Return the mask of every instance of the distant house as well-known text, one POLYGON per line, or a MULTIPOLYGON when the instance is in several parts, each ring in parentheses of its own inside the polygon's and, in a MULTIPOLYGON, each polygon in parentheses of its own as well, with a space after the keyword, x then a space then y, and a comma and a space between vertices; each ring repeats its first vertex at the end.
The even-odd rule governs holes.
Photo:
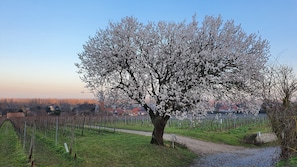
POLYGON ((236 104, 231 104, 217 103, 215 107, 215 113, 233 113, 238 111, 238 108, 236 104))
POLYGON ((31 111, 30 108, 21 108, 17 111, 20 112, 21 112, 25 114, 26 117, 31 111))
POLYGON ((72 112, 76 113, 78 115, 88 115, 95 114, 95 111, 97 107, 96 104, 93 104, 85 103, 83 104, 78 104, 74 109, 73 107, 72 112))
POLYGON ((13 118, 24 117, 25 117, 25 113, 21 112, 7 112, 7 119, 13 118))
POLYGON ((117 115, 124 115, 124 109, 118 108, 114 110, 114 114, 117 115))
POLYGON ((51 105, 46 107, 46 111, 48 115, 60 115, 61 113, 61 111, 59 106, 55 106, 55 107, 51 105))
POLYGON ((101 113, 105 111, 105 109, 104 102, 98 102, 100 103, 96 104, 95 109, 95 113, 101 113))
POLYGON ((47 106, 46 110, 49 114, 49 112, 54 112, 55 111, 55 107, 51 105, 49 106, 47 106))
POLYGON ((105 108, 105 110, 108 114, 119 115, 124 115, 125 114, 125 110, 120 108, 116 108, 112 107, 113 108, 105 108))
POLYGON ((131 113, 129 114, 133 116, 142 115, 147 115, 147 114, 146 110, 142 107, 135 107, 137 108, 133 108, 131 113))

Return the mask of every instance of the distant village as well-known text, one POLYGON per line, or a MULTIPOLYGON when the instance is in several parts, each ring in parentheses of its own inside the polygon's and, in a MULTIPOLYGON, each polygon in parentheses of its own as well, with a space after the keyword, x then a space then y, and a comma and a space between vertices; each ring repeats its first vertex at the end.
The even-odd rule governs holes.
MULTIPOLYGON (((77 116, 103 115, 115 115, 120 116, 127 115, 132 116, 147 115, 145 109, 138 104, 128 104, 119 106, 113 105, 106 106, 103 102, 98 102, 94 100, 79 99, 0 99, 0 117, 5 117, 9 118, 16 117, 35 116, 48 115, 77 116)), ((238 113, 239 104, 234 104, 230 105, 223 103, 215 103, 212 111, 207 111, 210 113, 238 113)), ((265 112, 261 110, 260 112, 265 112)), ((152 107, 154 107, 152 103, 152 107)))
POLYGON ((115 105, 107 106, 102 102, 98 102, 94 100, 86 100, 66 99, 68 100, 62 99, 30 99, 32 100, 26 99, 0 99, 0 117, 6 116, 7 118, 16 117, 34 116, 47 115, 62 115, 66 116, 75 115, 79 116, 98 115, 127 115, 132 116, 145 115, 147 114, 145 110, 137 104, 133 104, 125 105, 125 107, 116 107, 115 105))

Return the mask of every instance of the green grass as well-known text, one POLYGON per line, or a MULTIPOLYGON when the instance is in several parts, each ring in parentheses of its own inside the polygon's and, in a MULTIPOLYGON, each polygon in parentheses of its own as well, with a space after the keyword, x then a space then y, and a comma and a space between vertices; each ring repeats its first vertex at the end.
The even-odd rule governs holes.
POLYGON ((287 161, 282 160, 278 162, 279 163, 275 166, 277 167, 296 167, 297 165, 297 157, 293 157, 291 158, 287 161))
POLYGON ((76 142, 77 155, 82 158, 84 162, 83 166, 94 166, 98 165, 108 167, 128 167, 141 166, 145 167, 156 166, 165 166, 172 167, 185 166, 189 165, 196 156, 187 149, 182 147, 178 147, 175 149, 167 147, 162 147, 154 145, 149 144, 150 137, 146 137, 138 135, 134 135, 122 133, 111 133, 105 132, 100 134, 96 133, 91 133, 87 135, 89 137, 79 137, 76 142))
POLYGON ((36 134, 35 141, 33 157, 34 159, 34 164, 41 167, 61 167, 59 166, 68 167, 73 167, 78 166, 82 163, 80 159, 74 160, 70 155, 66 153, 62 145, 55 146, 55 144, 54 140, 50 140, 46 138, 41 137, 40 134, 36 134))
MULTIPOLYGON (((106 131, 102 129, 98 130, 90 129, 85 128, 83 136, 81 126, 76 128, 75 133, 74 133, 72 154, 66 153, 63 144, 66 142, 70 147, 72 132, 72 126, 61 126, 59 129, 58 146, 55 145, 55 125, 51 125, 51 128, 43 129, 37 127, 35 135, 33 158, 34 162, 37 166, 56 167, 62 166, 65 167, 90 167, 95 166, 118 167, 127 167, 141 166, 145 167, 158 166, 178 167, 187 166, 198 156, 182 146, 178 146, 174 149, 169 147, 170 143, 165 141, 165 147, 158 146, 149 144, 151 137, 116 132, 106 131), (74 158, 74 154, 76 154, 76 158, 74 158)), ((271 130, 269 124, 251 124, 228 130, 211 130, 211 128, 187 128, 187 126, 176 127, 178 126, 170 126, 165 128, 165 133, 171 133, 218 143, 224 143, 234 145, 246 145, 241 142, 244 136, 257 133, 258 131, 265 132, 270 132, 271 130)), ((152 132, 153 128, 150 124, 131 124, 127 125, 123 124, 114 124, 114 123, 109 126, 118 128, 138 130, 152 132)), ((30 136, 32 133, 32 126, 27 126, 27 140, 26 151, 28 151, 30 140, 30 136)))
POLYGON ((0 128, 0 166, 11 167, 17 167, 28 166, 28 164, 26 160, 27 157, 22 148, 22 146, 16 134, 12 125, 10 121, 5 121, 0 128))
POLYGON ((294 156, 292 157, 286 161, 285 160, 281 160, 277 163, 276 167, 296 167, 297 165, 297 156, 294 156))
POLYGON ((191 137, 193 138, 200 139, 205 141, 209 141, 217 143, 223 143, 231 145, 240 145, 249 146, 242 142, 243 138, 247 135, 255 134, 259 131, 264 132, 269 132, 271 131, 268 125, 260 125, 250 124, 252 125, 247 125, 243 126, 233 129, 222 131, 218 131, 202 130, 198 128, 190 129, 180 129, 168 128, 168 130, 165 130, 165 132, 178 134, 191 137))
MULTIPOLYGON (((165 127, 165 133, 170 133, 191 137, 197 139, 219 143, 222 143, 232 145, 236 145, 253 146, 242 143, 243 138, 248 135, 254 134, 260 131, 263 133, 267 132, 271 132, 271 128, 269 124, 268 123, 266 124, 254 124, 246 125, 236 128, 228 130, 211 130, 203 129, 198 127, 194 128, 189 128, 169 127, 165 127)), ((145 131, 152 132, 153 128, 152 126, 127 125, 121 124, 117 124, 116 127, 117 128, 145 131)))
POLYGON ((160 166, 169 167, 173 167, 188 166, 197 156, 187 149, 181 146, 173 149, 169 147, 169 143, 164 147, 149 144, 150 137, 121 133, 115 133, 101 130, 100 133, 95 130, 85 130, 84 135, 81 135, 79 128, 75 134, 73 146, 73 151, 72 155, 65 153, 65 150, 63 146, 64 141, 69 141, 69 136, 63 136, 59 133, 59 145, 55 146, 53 135, 48 132, 47 137, 44 137, 44 133, 39 130, 36 133, 35 145, 34 160, 38 166, 56 167, 60 166, 67 167, 91 167, 95 166, 114 167, 135 167, 139 166, 148 167, 156 167, 160 166), (77 158, 75 160, 73 155, 76 154, 77 158))

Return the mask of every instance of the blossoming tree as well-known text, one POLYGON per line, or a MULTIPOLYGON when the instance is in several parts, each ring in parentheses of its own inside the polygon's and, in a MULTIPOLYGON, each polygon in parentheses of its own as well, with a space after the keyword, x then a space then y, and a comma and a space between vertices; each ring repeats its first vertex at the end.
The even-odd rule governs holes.
POLYGON ((239 25, 234 25, 234 21, 223 21, 221 17, 206 16, 201 25, 194 16, 191 22, 187 23, 186 21, 177 23, 161 21, 157 23, 151 22, 146 24, 140 23, 135 17, 126 17, 116 23, 110 22, 106 29, 101 29, 83 45, 84 51, 78 55, 80 60, 76 65, 82 80, 90 90, 95 91, 103 86, 105 90, 117 91, 138 103, 147 111, 154 126, 151 142, 153 144, 163 145, 163 134, 167 121, 171 116, 189 112, 204 113, 207 101, 212 98, 222 97, 235 100, 243 98, 253 99, 256 93, 258 83, 262 78, 262 73, 269 56, 269 45, 267 40, 263 40, 255 34, 246 34, 239 25), (147 98, 156 103, 155 108, 147 104, 147 98))

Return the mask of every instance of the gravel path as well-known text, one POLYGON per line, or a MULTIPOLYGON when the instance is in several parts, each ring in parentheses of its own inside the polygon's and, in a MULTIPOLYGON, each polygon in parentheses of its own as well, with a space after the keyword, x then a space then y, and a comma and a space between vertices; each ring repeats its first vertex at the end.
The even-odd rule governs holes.
POLYGON ((277 162, 279 153, 280 153, 280 149, 275 147, 268 147, 270 148, 252 149, 246 149, 231 153, 218 153, 201 157, 201 158, 195 160, 193 165, 189 166, 192 167, 271 167, 275 166, 276 162, 277 162))
MULTIPOLYGON (((172 139, 176 139, 176 142, 183 144, 189 149, 201 157, 196 159, 190 167, 272 167, 276 164, 280 150, 278 147, 273 147, 254 149, 246 148, 238 146, 232 146, 224 144, 220 144, 209 142, 207 142, 182 136, 171 134, 164 134, 163 138, 168 141, 172 141, 172 139)), ((116 129, 116 131, 135 134, 143 135, 147 136, 151 136, 151 132, 146 132, 120 129, 116 129)))

